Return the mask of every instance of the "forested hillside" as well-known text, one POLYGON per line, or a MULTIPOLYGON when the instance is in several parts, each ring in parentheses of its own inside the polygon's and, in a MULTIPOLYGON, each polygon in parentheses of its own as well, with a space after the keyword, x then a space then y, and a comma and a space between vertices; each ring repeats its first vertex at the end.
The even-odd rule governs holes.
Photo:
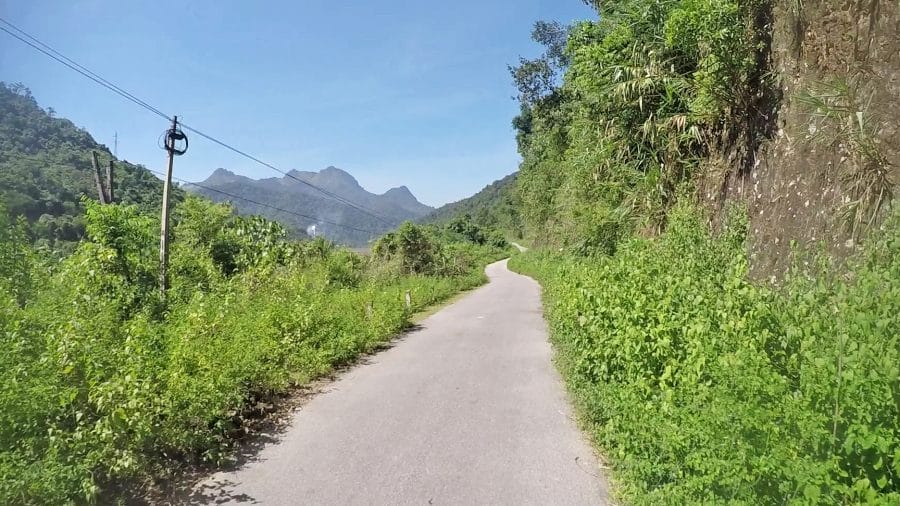
MULTIPOLYGON (((85 196, 96 200, 98 196, 91 165, 91 150, 99 151, 102 168, 113 157, 108 149, 94 140, 89 133, 77 127, 69 120, 55 117, 52 108, 42 109, 26 87, 20 84, 0 83, 0 197, 6 204, 6 211, 10 217, 24 216, 31 226, 31 231, 38 242, 56 248, 69 248, 84 235, 84 205, 81 199, 85 196)), ((160 180, 142 167, 122 161, 116 161, 114 195, 118 202, 137 205, 143 210, 158 209, 161 201, 162 185, 160 180)))
POLYGON ((892 201, 898 179, 898 23, 900 16, 896 2, 771 2, 763 0, 630 0, 593 3, 599 19, 573 24, 537 23, 533 37, 546 51, 511 68, 523 108, 514 122, 523 159, 516 184, 525 232, 540 248, 512 260, 513 267, 536 277, 544 285, 546 309, 561 368, 576 399, 583 422, 612 467, 622 501, 637 504, 897 504, 900 500, 900 249, 900 218, 892 201))
POLYGON ((523 233, 520 215, 520 204, 516 187, 517 174, 512 174, 490 184, 474 195, 460 201, 444 205, 424 217, 421 221, 425 223, 447 223, 460 216, 468 215, 479 225, 497 228, 506 232, 513 237, 521 238, 523 233))
POLYGON ((665 230, 667 212, 682 196, 697 202, 718 221, 731 201, 748 207, 752 229, 751 245, 764 275, 785 272, 792 240, 813 248, 820 240, 833 255, 850 255, 867 231, 884 219, 900 174, 900 155, 894 133, 900 117, 895 83, 898 76, 900 37, 890 26, 898 11, 896 4, 850 2, 852 8, 829 0, 789 6, 762 0, 713 2, 687 1, 597 3, 601 21, 578 23, 570 27, 539 23, 534 36, 546 49, 540 58, 522 61, 513 71, 523 111, 514 121, 524 161, 518 179, 524 222, 529 234, 549 243, 613 250, 616 238, 635 232, 651 234, 665 230))

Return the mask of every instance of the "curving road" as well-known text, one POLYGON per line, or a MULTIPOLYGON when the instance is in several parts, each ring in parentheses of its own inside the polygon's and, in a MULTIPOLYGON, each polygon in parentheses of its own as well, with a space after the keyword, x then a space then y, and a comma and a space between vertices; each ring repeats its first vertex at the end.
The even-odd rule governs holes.
POLYGON ((369 364, 353 369, 294 414, 292 425, 281 440, 263 449, 255 459, 236 471, 215 474, 196 487, 192 502, 287 505, 310 504, 561 505, 608 504, 607 486, 590 446, 576 427, 561 380, 552 365, 545 323, 542 317, 539 286, 532 279, 509 272, 505 260, 487 267, 490 283, 424 321, 421 326, 390 349, 373 357, 369 364))

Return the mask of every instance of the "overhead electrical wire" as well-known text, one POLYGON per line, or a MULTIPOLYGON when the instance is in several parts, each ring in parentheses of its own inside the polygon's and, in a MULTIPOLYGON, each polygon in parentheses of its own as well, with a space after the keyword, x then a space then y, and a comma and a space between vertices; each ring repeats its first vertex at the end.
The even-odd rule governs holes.
POLYGON ((142 107, 167 120, 171 120, 171 117, 142 100, 138 98, 60 53, 48 45, 19 28, 8 21, 0 17, 1 22, 20 34, 15 33, 0 25, 0 30, 6 33, 45 55, 93 81, 103 87, 142 107))
MULTIPOLYGON (((0 16, 0 22, 16 32, 0 25, 0 30, 105 88, 165 119, 171 121, 172 117, 76 62, 0 16)), ((295 176, 261 159, 188 125, 182 123, 181 127, 241 156, 275 171, 371 217, 391 227, 396 226, 396 222, 380 215, 372 210, 357 204, 341 196, 295 176)))

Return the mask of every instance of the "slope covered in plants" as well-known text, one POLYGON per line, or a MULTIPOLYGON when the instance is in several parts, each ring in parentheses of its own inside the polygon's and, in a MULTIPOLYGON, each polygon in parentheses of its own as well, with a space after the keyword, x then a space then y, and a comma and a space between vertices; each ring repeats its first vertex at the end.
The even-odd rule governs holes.
MULTIPOLYGON (((20 84, 8 84, 0 82, 0 198, 5 204, 7 217, 24 216, 31 225, 31 232, 40 244, 57 249, 70 249, 84 234, 84 205, 81 200, 84 195, 97 200, 97 191, 92 172, 91 150, 100 152, 102 168, 113 157, 108 148, 96 142, 90 134, 66 119, 56 117, 52 108, 42 109, 26 87, 20 84)), ((118 202, 137 205, 145 210, 158 209, 161 201, 162 182, 143 167, 122 161, 115 161, 115 197, 118 202)))
POLYGON ((517 174, 514 173, 492 183, 474 195, 465 199, 445 205, 435 210, 420 221, 427 223, 435 223, 444 224, 467 215, 480 225, 495 228, 503 231, 512 237, 521 238, 523 233, 520 215, 520 207, 519 196, 516 190, 517 174))
POLYGON ((900 222, 891 202, 897 182, 896 90, 896 5, 879 2, 771 2, 760 0, 632 0, 592 3, 600 18, 569 26, 538 22, 533 35, 545 52, 512 68, 523 111, 514 121, 522 160, 517 185, 526 233, 539 249, 511 260, 512 267, 536 277, 544 285, 547 314, 563 372, 590 433, 611 464, 621 499, 633 504, 894 504, 900 501, 900 330, 898 326, 900 222))
POLYGON ((807 270, 794 272, 780 289, 749 282, 745 216, 735 215, 719 236, 710 235, 697 210, 681 207, 670 215, 669 229, 657 239, 626 239, 613 256, 592 258, 530 254, 513 257, 512 267, 542 282, 547 313, 560 364, 590 434, 611 463, 621 497, 634 504, 896 504, 900 499, 900 319, 900 215, 895 215, 885 235, 871 242, 863 255, 852 261, 853 280, 838 275, 830 262, 823 261, 807 270))

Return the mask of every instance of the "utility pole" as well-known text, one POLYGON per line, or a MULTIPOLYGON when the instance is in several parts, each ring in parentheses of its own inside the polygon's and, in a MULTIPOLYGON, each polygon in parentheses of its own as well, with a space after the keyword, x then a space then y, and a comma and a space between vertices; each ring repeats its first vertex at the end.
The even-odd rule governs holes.
POLYGON ((106 193, 103 187, 99 163, 98 154, 96 151, 92 151, 92 164, 95 182, 97 187, 99 200, 101 204, 108 204, 106 193))
POLYGON ((178 128, 178 120, 176 115, 172 121, 172 126, 165 134, 164 149, 168 152, 166 177, 164 182, 161 217, 160 256, 159 282, 161 292, 164 296, 168 286, 167 269, 169 246, 169 205, 174 157, 184 154, 187 149, 187 139, 183 132, 178 128), (176 145, 176 141, 184 141, 184 147, 179 149, 176 145))
POLYGON ((117 130, 114 134, 114 157, 117 158, 118 158, 117 151, 118 141, 117 134, 117 130))

